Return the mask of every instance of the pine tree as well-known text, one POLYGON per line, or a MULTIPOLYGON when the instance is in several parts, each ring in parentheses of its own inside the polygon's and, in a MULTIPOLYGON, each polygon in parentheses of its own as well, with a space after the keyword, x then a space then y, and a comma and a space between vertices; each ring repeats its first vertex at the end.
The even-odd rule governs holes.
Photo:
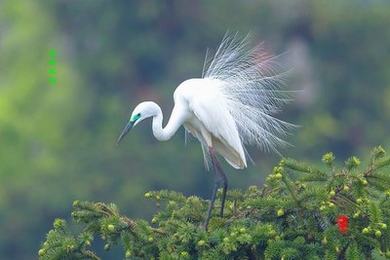
MULTIPOLYGON (((101 259, 90 249, 94 238, 99 236, 105 243, 104 249, 108 250, 115 245, 123 246, 123 254, 126 259, 364 259, 372 259, 380 256, 390 258, 390 232, 388 228, 390 224, 390 156, 386 156, 383 147, 376 147, 364 168, 357 156, 350 157, 341 168, 334 164, 335 156, 329 152, 322 157, 323 167, 318 167, 291 159, 283 159, 273 170, 263 187, 250 186, 246 191, 232 190, 228 192, 224 218, 219 217, 217 208, 212 217, 207 232, 201 227, 209 202, 195 196, 186 197, 182 194, 168 190, 147 192, 145 198, 155 201, 159 209, 150 222, 142 219, 136 220, 122 215, 114 204, 74 201, 73 206, 72 218, 81 228, 81 232, 77 234, 72 233, 64 219, 55 219, 54 225, 38 253, 41 259, 101 259)), ((221 206, 217 203, 216 208, 221 206)))

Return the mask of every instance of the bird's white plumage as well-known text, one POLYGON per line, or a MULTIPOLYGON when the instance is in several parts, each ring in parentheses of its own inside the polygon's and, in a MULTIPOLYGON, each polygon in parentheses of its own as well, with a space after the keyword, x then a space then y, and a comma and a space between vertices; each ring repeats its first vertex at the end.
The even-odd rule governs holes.
POLYGON ((206 59, 202 78, 186 80, 178 86, 174 94, 175 105, 166 128, 162 128, 163 119, 161 110, 158 105, 153 102, 144 102, 136 107, 132 116, 139 114, 140 121, 148 117, 153 116, 153 133, 158 140, 168 140, 176 131, 182 125, 201 142, 207 168, 210 162, 209 149, 211 146, 235 168, 240 169, 247 167, 247 159, 245 153, 245 145, 255 145, 266 151, 278 152, 278 148, 287 144, 283 139, 294 126, 294 125, 275 118, 273 114, 279 111, 282 105, 290 100, 288 96, 289 92, 282 89, 285 74, 281 70, 273 57, 267 56, 259 46, 250 49, 248 37, 241 39, 234 35, 225 37, 211 60, 206 59))
POLYGON ((211 135, 211 145, 235 168, 241 169, 246 167, 245 145, 255 145, 266 151, 273 151, 279 153, 277 148, 289 144, 283 139, 295 125, 283 121, 274 117, 273 114, 279 111, 282 106, 290 100, 288 91, 282 90, 285 74, 276 62, 275 58, 267 55, 259 45, 250 49, 248 37, 241 39, 234 35, 225 37, 210 62, 207 57, 203 71, 203 79, 194 79, 183 82, 176 91, 175 95, 183 95, 188 102, 189 109, 195 115, 184 123, 185 128, 191 132, 201 141, 206 163, 209 162, 207 135, 211 135))
POLYGON ((235 168, 241 169, 247 166, 243 147, 235 121, 230 113, 224 96, 220 89, 223 82, 216 79, 191 79, 182 83, 175 91, 175 106, 184 101, 189 111, 189 115, 187 119, 184 123, 184 127, 189 131, 201 142, 205 158, 207 168, 209 164, 208 148, 213 147, 235 168))

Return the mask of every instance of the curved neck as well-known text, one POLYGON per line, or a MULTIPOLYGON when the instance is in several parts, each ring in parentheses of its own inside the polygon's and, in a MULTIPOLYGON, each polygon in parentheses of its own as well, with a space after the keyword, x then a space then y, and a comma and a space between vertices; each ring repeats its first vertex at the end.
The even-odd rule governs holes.
POLYGON ((176 132, 182 124, 184 121, 184 116, 183 112, 176 104, 172 111, 169 121, 165 127, 163 129, 162 125, 163 121, 163 116, 160 106, 157 113, 158 114, 153 117, 152 126, 153 134, 157 140, 161 141, 165 141, 170 139, 176 132))

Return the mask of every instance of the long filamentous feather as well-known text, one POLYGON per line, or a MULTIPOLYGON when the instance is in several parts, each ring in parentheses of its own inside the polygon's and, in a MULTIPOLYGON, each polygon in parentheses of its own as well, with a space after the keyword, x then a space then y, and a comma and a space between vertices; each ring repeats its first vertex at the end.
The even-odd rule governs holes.
POLYGON ((281 110, 281 107, 291 100, 290 94, 294 91, 288 91, 283 89, 288 71, 283 71, 277 60, 278 56, 269 56, 261 47, 261 45, 251 48, 249 44, 249 35, 241 39, 237 34, 226 34, 210 62, 206 54, 205 65, 203 71, 203 78, 217 79, 224 83, 219 85, 230 113, 234 119, 241 138, 242 143, 248 145, 255 145, 266 151, 273 151, 279 153, 277 149, 290 144, 283 139, 297 126, 276 118, 273 115, 281 110))

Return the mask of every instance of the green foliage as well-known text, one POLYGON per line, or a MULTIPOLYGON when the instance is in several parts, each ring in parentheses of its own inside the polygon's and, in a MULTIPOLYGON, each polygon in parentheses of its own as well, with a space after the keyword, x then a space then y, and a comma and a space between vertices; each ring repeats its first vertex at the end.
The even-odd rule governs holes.
MULTIPOLYGON (((115 201, 124 212, 135 212, 137 217, 148 216, 152 210, 151 204, 139 203, 141 195, 144 190, 173 189, 205 197, 211 188, 211 176, 203 172, 200 146, 194 141, 184 150, 182 132, 170 142, 158 145, 153 139, 149 123, 141 124, 119 149, 114 143, 131 109, 141 100, 150 99, 161 103, 166 120, 171 109, 173 89, 184 79, 200 76, 206 48, 214 49, 227 29, 244 33, 251 31, 269 54, 290 53, 286 57, 294 63, 293 82, 287 84, 289 90, 300 89, 297 99, 284 110, 280 117, 302 126, 289 140, 295 147, 282 152, 296 158, 304 158, 310 162, 326 151, 332 151, 342 159, 348 154, 364 155, 363 148, 376 143, 390 144, 390 54, 390 0, 362 1, 263 0, 251 1, 222 0, 208 1, 109 1, 42 1, 0 0, 0 251, 0 257, 6 259, 31 259, 53 216, 64 215, 69 208, 69 201, 82 200, 115 201), (49 81, 49 51, 54 48, 56 52, 57 83, 53 86, 49 81)), ((261 185, 275 158, 258 153, 254 157, 257 167, 250 167, 242 173, 228 176, 233 187, 245 187, 254 183, 261 185)), ((310 197, 319 188, 309 186, 304 195, 310 197)), ((380 179, 371 178, 372 185, 383 186, 380 179)), ((321 178, 321 173, 306 178, 321 178)), ((268 201, 277 205, 277 199, 268 201)))
POLYGON ((390 180, 388 172, 390 168, 390 157, 385 155, 383 148, 376 147, 369 161, 364 167, 354 155, 347 160, 344 167, 336 167, 333 163, 334 155, 329 153, 323 156, 324 167, 318 168, 312 165, 290 159, 284 159, 276 166, 263 187, 251 186, 246 191, 232 190, 228 192, 225 214, 222 218, 217 215, 218 202, 207 231, 202 226, 209 202, 194 196, 186 197, 180 193, 166 190, 147 192, 144 197, 155 202, 158 210, 150 222, 141 219, 135 220, 122 215, 114 204, 74 201, 72 215, 73 219, 82 229, 79 234, 71 234, 64 220, 56 219, 54 223, 54 229, 50 231, 39 252, 40 259, 100 259, 90 250, 92 241, 97 236, 104 241, 106 251, 118 243, 123 249, 123 256, 128 259, 346 259, 350 260, 368 258, 374 254, 389 257, 390 247, 390 180), (350 223, 344 233, 337 222, 342 214, 348 217, 350 223), (379 177, 381 185, 376 184, 379 177))

